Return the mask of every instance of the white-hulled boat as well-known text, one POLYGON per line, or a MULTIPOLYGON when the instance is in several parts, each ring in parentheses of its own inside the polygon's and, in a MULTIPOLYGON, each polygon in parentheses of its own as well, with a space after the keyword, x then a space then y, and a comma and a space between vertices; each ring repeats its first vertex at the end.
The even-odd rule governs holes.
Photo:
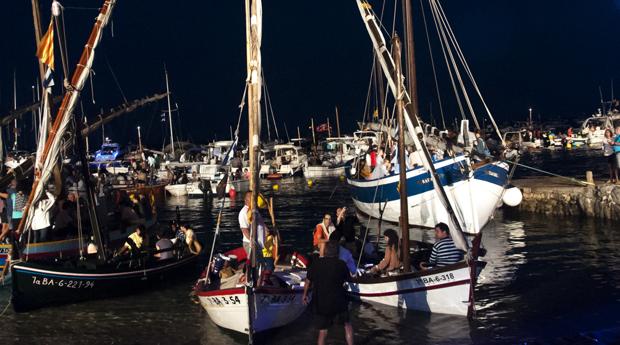
POLYGON ((356 150, 352 142, 352 138, 348 137, 342 138, 327 138, 325 142, 322 143, 321 158, 319 159, 307 159, 303 167, 303 173, 306 178, 320 178, 345 176, 346 167, 351 161, 357 157, 356 150))
MULTIPOLYGON (((217 276, 211 278, 213 252, 218 235, 221 216, 221 208, 211 251, 211 257, 203 278, 196 283, 194 291, 210 318, 220 327, 248 334, 251 344, 254 334, 270 329, 280 327, 294 321, 305 309, 302 299, 305 271, 289 267, 276 266, 275 272, 267 279, 256 260, 258 219, 258 195, 260 191, 259 174, 260 122, 262 78, 260 47, 262 34, 262 0, 245 0, 246 16, 247 62, 247 96, 249 128, 249 140, 248 147, 251 197, 250 238, 252 243, 250 256, 245 269, 245 274, 243 279, 234 275, 225 282, 217 276)), ((235 255, 239 262, 243 262, 246 255, 244 248, 238 248, 235 255)), ((276 236, 273 256, 277 259, 278 236, 276 236)), ((272 225, 275 221, 271 207, 272 225)))
POLYGON ((473 293, 478 275, 487 263, 475 260, 464 261, 451 265, 428 270, 377 277, 371 276, 359 276, 348 283, 348 294, 354 299, 401 308, 436 313, 464 316, 468 316, 474 305, 473 293))
POLYGON ((181 196, 187 196, 187 187, 186 189, 187 184, 173 184, 165 186, 165 190, 171 195, 176 197, 181 196))
MULTIPOLYGON (((306 275, 304 271, 278 267, 272 277, 279 282, 280 286, 268 286, 255 288, 252 292, 255 305, 252 313, 248 304, 248 296, 252 288, 242 283, 237 284, 233 281, 231 287, 215 289, 208 286, 205 279, 200 279, 196 284, 194 290, 199 299, 202 306, 207 312, 212 321, 220 327, 242 333, 249 334, 251 325, 254 334, 270 329, 281 327, 293 321, 303 313, 306 307, 302 302, 303 290, 303 284, 306 275)), ((236 255, 241 262, 246 261, 245 252, 242 247, 225 254, 227 255, 236 255)))
POLYGON ((266 163, 261 165, 259 173, 260 177, 269 178, 270 174, 272 176, 278 175, 281 177, 288 177, 302 174, 303 170, 302 170, 307 158, 305 154, 301 152, 300 148, 292 144, 282 144, 274 146, 274 157, 271 159, 266 161, 266 163))
MULTIPOLYGON (((454 158, 450 158, 432 163, 440 176, 441 183, 450 198, 461 212, 468 233, 476 234, 487 224, 496 209, 501 203, 508 177, 509 169, 508 164, 501 162, 495 162, 472 168, 467 157, 461 155, 454 158)), ((380 218, 392 222, 399 222, 400 212, 399 194, 398 190, 399 178, 397 174, 370 180, 349 175, 348 182, 353 199, 358 210, 374 218, 380 218)), ((431 228, 439 222, 448 222, 449 215, 441 199, 437 197, 428 170, 423 167, 407 170, 407 186, 409 210, 409 225, 431 228)))
MULTIPOLYGON (((384 204, 389 217, 396 220, 400 217, 409 220, 399 222, 402 238, 403 271, 381 276, 361 276, 348 284, 349 294, 362 300, 402 308, 458 315, 468 315, 474 308, 474 287, 479 270, 485 264, 476 262, 480 245, 481 234, 476 235, 470 247, 464 235, 464 231, 478 233, 491 216, 502 197, 507 183, 508 170, 504 163, 492 163, 477 167, 470 164, 468 158, 463 155, 434 163, 418 116, 417 104, 413 104, 406 90, 400 66, 400 41, 395 36, 391 50, 387 47, 382 32, 370 5, 366 1, 356 0, 360 13, 373 44, 377 60, 381 66, 397 104, 399 169, 398 175, 385 177, 372 181, 350 180, 356 205, 373 213, 377 195, 384 204), (455 246, 467 253, 464 261, 418 272, 411 272, 410 259, 409 224, 413 218, 415 225, 435 224, 440 221, 448 223, 455 246), (407 171, 405 154, 405 127, 419 154, 423 168, 407 171), (389 52, 395 51, 395 59, 389 52), (484 199, 476 198, 482 194, 484 199)), ((436 1, 430 0, 434 15, 439 15, 436 1)), ((409 22, 411 14, 410 10, 405 15, 409 22)), ((413 64, 413 56, 409 56, 409 63, 413 64)), ((417 96, 414 92, 413 99, 417 101, 417 96)), ((444 21, 440 25, 449 25, 444 21)))
POLYGON ((201 187, 201 181, 192 181, 194 182, 189 182, 185 184, 173 184, 165 186, 165 190, 174 197, 187 196, 203 197, 204 193, 201 187))

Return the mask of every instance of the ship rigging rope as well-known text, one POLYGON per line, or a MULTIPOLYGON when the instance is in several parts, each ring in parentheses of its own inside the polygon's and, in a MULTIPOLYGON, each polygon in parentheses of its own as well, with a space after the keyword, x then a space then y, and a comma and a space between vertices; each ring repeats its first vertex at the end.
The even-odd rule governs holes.
POLYGON ((271 114, 271 121, 272 121, 275 133, 277 139, 280 139, 277 124, 275 120, 275 114, 273 109, 270 95, 269 90, 266 83, 264 75, 264 71, 262 79, 265 94, 266 102, 265 102, 267 121, 269 126, 269 114, 271 114))
POLYGON ((61 60, 62 65, 64 74, 64 84, 66 88, 69 83, 68 53, 66 35, 64 15, 64 7, 54 0, 52 7, 52 11, 53 13, 55 8, 59 11, 53 15, 53 19, 55 23, 56 29, 58 33, 58 41, 60 46, 61 60))
POLYGON ((437 14, 433 11, 432 0, 431 1, 431 12, 433 16, 435 26, 444 58, 444 59, 454 93, 461 115, 464 120, 467 118, 464 109, 461 98, 456 85, 455 80, 455 75, 456 71, 453 73, 447 52, 450 53, 449 47, 446 47, 446 43, 442 40, 442 36, 439 21, 437 18, 437 14))
POLYGON ((437 0, 438 9, 440 10, 449 33, 452 41, 455 47, 460 60, 463 65, 465 71, 470 79, 473 87, 481 101, 484 107, 486 112, 489 117, 496 132, 503 144, 505 145, 501 132, 498 127, 492 114, 484 98, 473 75, 456 37, 448 21, 442 6, 440 2, 437 0))
MULTIPOLYGON (((439 26, 441 30, 441 37, 445 42, 452 66, 459 82, 459 86, 460 86, 469 111, 475 124, 477 129, 480 129, 478 121, 466 87, 463 81, 459 67, 454 57, 453 48, 454 45, 454 50, 458 50, 453 39, 450 35, 451 30, 448 21, 443 12, 438 9, 436 0, 431 0, 431 9, 437 12, 436 18, 439 22, 439 26)), ((462 59, 461 62, 463 64, 462 59)))
POLYGON ((429 30, 423 3, 423 0, 420 0, 420 4, 421 10, 425 31, 429 52, 436 90, 441 117, 443 129, 445 130, 447 129, 445 121, 444 113, 441 95, 439 87, 436 69, 430 38, 429 30))

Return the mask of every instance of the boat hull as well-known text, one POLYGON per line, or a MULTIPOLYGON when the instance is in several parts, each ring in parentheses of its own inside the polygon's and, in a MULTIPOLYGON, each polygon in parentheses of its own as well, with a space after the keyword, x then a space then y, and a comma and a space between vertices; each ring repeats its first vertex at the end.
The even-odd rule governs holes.
POLYGON ((307 178, 315 178, 334 177, 345 176, 345 166, 336 167, 314 166, 308 166, 304 168, 304 176, 307 178))
MULTIPOLYGON (((252 325, 253 333, 256 333, 283 326, 294 321, 303 313, 306 307, 302 302, 303 289, 265 288, 260 288, 255 292, 256 310, 253 314, 252 325)), ((223 328, 243 333, 248 334, 250 329, 248 298, 245 287, 226 289, 210 291, 200 291, 196 292, 201 304, 213 322, 223 328)))
POLYGON ((404 274, 394 276, 370 278, 360 278, 348 284, 348 292, 351 297, 364 301, 400 308, 436 313, 466 316, 470 312, 472 284, 471 275, 472 269, 464 261, 450 266, 427 271, 404 274))
MULTIPOLYGON (((444 189, 464 221, 464 228, 467 233, 476 234, 482 229, 491 218, 496 208, 501 206, 501 200, 508 177, 508 164, 500 162, 487 164, 474 170, 468 174, 464 173, 465 157, 461 156, 454 159, 450 159, 434 163, 438 172, 444 189)), ((381 218, 389 222, 398 222, 400 214, 400 196, 398 191, 399 175, 391 175, 375 180, 362 180, 349 178, 348 182, 356 208, 363 213, 377 219, 381 218)), ((429 174, 423 167, 407 171, 407 185, 409 212, 409 224, 417 227, 431 228, 441 221, 449 224, 449 214, 436 194, 429 174)))
POLYGON ((151 287, 156 283, 160 282, 193 269, 197 256, 189 256, 178 260, 158 263, 141 269, 107 270, 94 272, 86 268, 67 268, 29 262, 17 263, 12 266, 12 304, 17 313, 49 306, 67 304, 132 294, 151 287))

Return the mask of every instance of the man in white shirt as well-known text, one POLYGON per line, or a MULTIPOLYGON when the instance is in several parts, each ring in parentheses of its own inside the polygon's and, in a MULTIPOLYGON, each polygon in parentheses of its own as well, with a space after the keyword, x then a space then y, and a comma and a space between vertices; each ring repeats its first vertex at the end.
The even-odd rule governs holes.
MULTIPOLYGON (((251 245, 250 237, 251 231, 251 224, 249 215, 251 202, 252 194, 251 192, 246 192, 244 199, 244 206, 239 213, 238 218, 240 227, 243 237, 242 243, 249 260, 251 245)), ((257 237, 259 239, 257 244, 257 254, 260 255, 262 247, 258 248, 258 247, 264 243, 264 237, 268 231, 268 230, 262 218, 257 211, 257 237)))

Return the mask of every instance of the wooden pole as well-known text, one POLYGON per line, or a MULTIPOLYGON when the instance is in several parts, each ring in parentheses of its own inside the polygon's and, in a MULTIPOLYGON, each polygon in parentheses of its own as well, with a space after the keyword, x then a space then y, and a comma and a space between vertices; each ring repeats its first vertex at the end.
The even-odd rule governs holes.
POLYGON ((411 0, 403 0, 403 11, 405 23, 406 59, 406 77, 408 88, 408 92, 411 97, 411 101, 415 112, 414 116, 419 116, 419 107, 417 95, 417 74, 415 60, 415 55, 413 17, 413 10, 411 0))
POLYGON ((339 122, 339 111, 337 105, 335 108, 336 123, 337 131, 337 135, 340 139, 341 136, 339 122))
POLYGON ((328 133, 328 137, 331 137, 331 131, 329 117, 327 117, 327 123, 328 133))
POLYGON ((172 115, 171 108, 170 92, 169 87, 169 80, 167 70, 165 66, 164 65, 165 71, 166 90, 167 96, 168 113, 169 121, 170 138, 171 142, 171 156, 173 160, 175 157, 175 149, 173 131, 172 115))
POLYGON ((313 145, 316 146, 316 143, 314 124, 313 118, 311 118, 311 126, 313 142, 313 145))
POLYGON ((298 125, 297 128, 298 139, 301 139, 300 131, 300 127, 298 125))
MULTIPOLYGON (((403 85, 399 80, 396 85, 397 91, 396 99, 397 101, 398 141, 398 158, 400 171, 399 176, 400 211, 401 211, 399 219, 403 248, 401 248, 402 256, 403 260, 404 272, 410 272, 410 260, 409 245, 408 203, 406 169, 405 130, 404 132, 405 123, 404 118, 403 85)), ((396 71, 396 76, 401 76, 401 49, 399 37, 396 34, 392 41, 396 71)))
MULTIPOLYGON (((41 23, 40 19, 39 0, 31 0, 32 7, 32 11, 34 26, 35 38, 36 48, 38 49, 42 35, 41 23)), ((38 61, 39 70, 41 82, 42 82, 42 86, 45 78, 45 73, 43 63, 40 61, 38 61)), ((45 92, 44 87, 42 92, 45 92)))

